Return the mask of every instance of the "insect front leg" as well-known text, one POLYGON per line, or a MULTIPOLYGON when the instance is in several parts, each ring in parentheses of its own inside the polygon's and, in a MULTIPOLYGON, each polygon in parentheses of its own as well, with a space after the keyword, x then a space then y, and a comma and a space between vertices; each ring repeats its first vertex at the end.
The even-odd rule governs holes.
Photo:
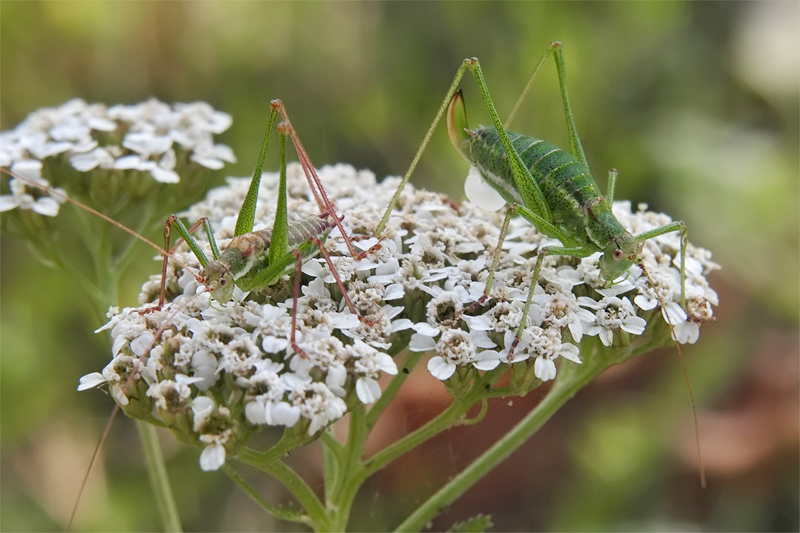
MULTIPOLYGON (((185 241, 197 258, 202 267, 206 267, 209 261, 197 242, 191 234, 202 225, 209 241, 214 259, 218 259, 220 254, 217 244, 213 235, 213 231, 207 218, 203 217, 189 228, 186 227, 174 213, 167 219, 164 230, 165 250, 162 269, 162 277, 160 297, 158 306, 150 310, 158 310, 163 307, 165 299, 168 262, 169 258, 180 244, 181 241, 185 241), (171 235, 173 225, 181 236, 174 247, 170 248, 171 235)), ((195 276, 200 283, 204 281, 196 276, 195 276)))
POLYGON ((688 241, 688 229, 686 225, 683 221, 676 221, 661 227, 636 235, 635 238, 637 242, 643 242, 651 238, 666 234, 671 232, 680 231, 681 235, 680 254, 681 252, 681 265, 680 269, 681 279, 681 306, 686 312, 686 292, 685 288, 686 284, 686 248, 688 241))

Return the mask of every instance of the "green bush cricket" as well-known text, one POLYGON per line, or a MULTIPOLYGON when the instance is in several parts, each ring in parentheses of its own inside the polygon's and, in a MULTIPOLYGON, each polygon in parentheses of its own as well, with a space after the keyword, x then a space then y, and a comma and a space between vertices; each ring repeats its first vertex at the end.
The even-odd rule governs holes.
MULTIPOLYGON (((478 58, 466 58, 459 68, 436 115, 411 163, 376 232, 376 237, 380 235, 405 183, 409 180, 439 121, 446 114, 448 134, 453 145, 471 165, 477 168, 481 176, 505 201, 509 206, 501 231, 483 296, 465 311, 472 312, 489 298, 492 284, 511 217, 517 212, 546 236, 560 241, 563 245, 539 248, 531 285, 514 341, 508 349, 509 362, 522 335, 543 262, 547 256, 556 255, 584 258, 598 252, 602 253, 599 262, 601 276, 609 286, 626 273, 636 263, 650 277, 639 258, 644 241, 670 232, 680 232, 681 262, 680 268, 681 284, 680 305, 686 311, 686 248, 688 239, 686 223, 678 221, 635 235, 627 231, 614 216, 611 209, 617 174, 616 170, 610 170, 607 193, 604 198, 590 173, 588 163, 578 135, 567 92, 564 55, 561 42, 552 42, 538 63, 504 127, 494 106, 478 58), (555 61, 567 127, 570 147, 568 152, 540 139, 513 133, 506 130, 550 55, 555 61), (491 127, 469 128, 462 93, 456 90, 466 70, 472 72, 493 123, 491 127)), ((701 485, 706 485, 701 461, 701 485)), ((700 452, 698 431, 698 457, 700 452)), ((696 411, 694 417, 697 429, 696 411)))

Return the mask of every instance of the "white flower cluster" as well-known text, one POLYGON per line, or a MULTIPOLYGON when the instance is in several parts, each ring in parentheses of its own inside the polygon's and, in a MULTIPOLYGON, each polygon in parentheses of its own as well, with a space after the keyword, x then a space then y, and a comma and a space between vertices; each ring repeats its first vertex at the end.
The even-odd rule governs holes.
MULTIPOLYGON (((706 250, 688 247, 686 295, 689 315, 680 307, 679 234, 669 234, 647 241, 642 256, 646 271, 634 266, 628 275, 608 287, 599 279, 598 254, 579 261, 554 255, 546 259, 523 334, 509 357, 529 289, 538 246, 549 243, 524 219, 513 218, 489 301, 472 314, 464 311, 482 296, 503 216, 465 202, 458 206, 443 196, 406 186, 381 240, 366 238, 355 243, 370 254, 357 262, 349 254, 340 234, 335 229, 324 244, 363 321, 350 313, 323 257, 312 258, 304 264, 302 294, 298 300, 295 336, 302 355, 292 347, 292 284, 288 278, 256 294, 235 293, 235 300, 221 306, 201 291, 193 274, 199 266, 190 252, 181 252, 169 272, 168 287, 175 298, 160 311, 143 314, 133 308, 114 313, 108 326, 114 338, 113 360, 102 372, 83 377, 80 390, 109 382, 115 399, 124 406, 142 386, 164 420, 178 412, 190 415, 196 438, 206 447, 200 462, 205 470, 219 467, 250 430, 262 425, 304 427, 310 436, 345 414, 351 402, 371 403, 380 398, 379 376, 398 372, 389 350, 435 351, 427 369, 440 380, 449 380, 458 371, 489 371, 504 365, 528 364, 541 382, 555 378, 558 357, 580 364, 580 341, 596 336, 605 347, 628 342, 631 336, 642 335, 659 307, 679 343, 696 341, 700 323, 710 319, 717 297, 703 276, 717 268, 706 250)), ((391 177, 376 185, 373 173, 341 165, 320 170, 321 181, 343 217, 344 228, 353 236, 371 236, 399 181, 391 177)), ((250 180, 230 178, 228 187, 216 190, 189 211, 190 220, 208 216, 218 236, 229 237, 250 180)), ((289 166, 289 212, 296 216, 318 212, 299 165, 289 166)), ((621 223, 636 233, 668 223, 670 218, 619 202, 613 208, 621 223)), ((278 175, 264 174, 256 219, 271 225, 278 175)), ((160 285, 159 275, 143 286, 142 304, 153 301, 160 285)))
MULTIPOLYGON (((232 121, 230 115, 213 109, 209 104, 201 102, 169 105, 153 99, 134 105, 119 105, 89 104, 79 99, 73 99, 56 108, 43 108, 32 113, 13 130, 0 133, 0 167, 10 167, 11 172, 48 186, 47 180, 43 176, 43 161, 53 157, 64 157, 75 170, 85 172, 97 169, 118 170, 136 170, 149 173, 159 183, 177 183, 180 179, 175 167, 187 153, 189 160, 209 169, 221 169, 226 162, 236 162, 235 156, 228 146, 214 143, 213 136, 229 128, 232 121)), ((16 208, 31 209, 40 214, 54 216, 58 213, 58 199, 43 195, 42 191, 17 180, 12 180, 10 195, 0 195, 0 212, 16 208)))

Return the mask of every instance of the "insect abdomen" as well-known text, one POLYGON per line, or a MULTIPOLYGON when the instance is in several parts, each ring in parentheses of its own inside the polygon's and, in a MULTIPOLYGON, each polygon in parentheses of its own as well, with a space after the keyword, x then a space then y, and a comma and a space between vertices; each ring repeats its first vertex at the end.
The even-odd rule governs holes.
MULTIPOLYGON (((289 222, 288 230, 289 246, 293 248, 301 243, 309 240, 315 237, 322 239, 324 234, 332 227, 332 223, 328 217, 324 217, 313 215, 289 222)), ((271 236, 271 230, 263 230, 270 231, 271 236)))
MULTIPOLYGON (((222 253, 218 261, 227 265, 235 280, 248 273, 256 263, 262 262, 263 258, 266 254, 271 243, 272 229, 270 228, 234 237, 222 253)), ((314 237, 323 239, 325 234, 331 227, 330 218, 312 215, 290 222, 288 226, 288 243, 290 248, 295 248, 302 243, 314 237)))
MULTIPOLYGON (((566 234, 585 243, 586 237, 585 227, 589 222, 586 218, 586 206, 595 205, 602 196, 587 167, 567 152, 552 144, 539 139, 508 132, 511 142, 540 188, 551 211, 554 223, 564 230, 566 234)), ((499 135, 494 127, 479 127, 467 142, 472 162, 495 189, 509 202, 523 203, 499 135)))

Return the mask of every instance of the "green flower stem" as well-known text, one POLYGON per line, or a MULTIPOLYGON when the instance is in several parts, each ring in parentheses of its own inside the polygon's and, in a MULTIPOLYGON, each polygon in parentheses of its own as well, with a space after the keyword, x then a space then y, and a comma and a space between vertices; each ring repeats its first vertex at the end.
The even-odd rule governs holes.
POLYGON ((436 435, 458 423, 474 404, 482 399, 488 386, 500 377, 505 369, 501 366, 499 369, 486 373, 478 378, 468 393, 455 401, 437 416, 426 424, 375 454, 365 462, 365 468, 362 474, 365 478, 370 476, 394 460, 436 435))
POLYGON ((324 524, 316 524, 316 531, 345 531, 353 502, 358 491, 365 478, 359 474, 364 470, 361 459, 369 432, 367 427, 365 409, 360 402, 355 405, 350 414, 349 432, 347 442, 338 457, 340 463, 336 471, 336 475, 333 480, 326 479, 325 494, 326 492, 327 519, 324 524), (332 486, 327 483, 334 480, 332 486))
POLYGON ((244 480, 228 462, 222 468, 229 477, 253 500, 263 509, 272 516, 284 520, 303 523, 309 523, 309 517, 293 509, 275 507, 264 500, 253 487, 244 480))
POLYGON ((514 428, 455 478, 432 496, 395 529, 398 531, 418 531, 430 520, 467 490, 526 441, 570 398, 582 387, 606 367, 600 364, 590 365, 574 365, 570 363, 561 367, 561 374, 550 392, 539 405, 514 428), (564 372, 565 367, 575 366, 580 368, 572 372, 564 372))
POLYGON ((324 431, 320 437, 321 449, 323 457, 322 461, 324 486, 326 487, 326 497, 328 492, 328 487, 332 487, 338 482, 337 478, 341 475, 342 457, 344 453, 344 447, 335 437, 331 431, 324 431))
POLYGON ((246 448, 239 451, 237 458, 259 469, 272 476, 287 488, 309 515, 308 522, 315 524, 326 522, 326 512, 323 504, 300 476, 280 460, 283 454, 272 452, 276 448, 283 448, 280 443, 265 453, 246 448))
POLYGON ((635 356, 649 351, 661 345, 663 340, 654 335, 649 342, 636 346, 606 348, 598 342, 593 342, 593 349, 581 350, 590 353, 580 365, 563 361, 558 372, 558 377, 547 396, 532 411, 501 439, 463 471, 433 495, 403 522, 394 531, 418 531, 442 510, 448 506, 524 443, 555 414, 557 410, 595 377, 608 368, 635 356))
POLYGON ((368 413, 366 418, 366 422, 369 428, 372 428, 380 416, 386 409, 408 377, 410 376, 411 372, 424 354, 421 352, 409 352, 403 364, 399 373, 394 377, 390 383, 382 393, 381 397, 377 400, 368 413))
MULTIPOLYGON (((433 420, 418 430, 398 441, 388 448, 364 462, 360 459, 363 455, 366 441, 371 427, 366 424, 370 417, 364 413, 364 407, 359 404, 351 411, 350 431, 346 445, 342 447, 329 435, 323 434, 323 453, 326 460, 336 461, 336 467, 326 464, 326 471, 334 474, 326 476, 326 503, 328 511, 328 521, 314 524, 317 531, 344 531, 347 525, 351 508, 359 489, 370 476, 396 458, 402 455, 430 438, 455 425, 463 423, 474 423, 473 418, 464 422, 463 417, 476 402, 481 401, 481 396, 489 385, 491 385, 503 372, 491 372, 477 377, 470 390, 464 397, 460 398, 433 420)), ((410 356, 409 364, 417 364, 422 354, 410 356)), ((483 404, 479 419, 486 412, 483 404)))
POLYGON ((172 532, 179 532, 183 531, 174 497, 170 486, 163 457, 158 440, 155 427, 145 422, 136 421, 136 425, 143 447, 148 467, 148 474, 153 488, 156 501, 165 531, 172 532))

